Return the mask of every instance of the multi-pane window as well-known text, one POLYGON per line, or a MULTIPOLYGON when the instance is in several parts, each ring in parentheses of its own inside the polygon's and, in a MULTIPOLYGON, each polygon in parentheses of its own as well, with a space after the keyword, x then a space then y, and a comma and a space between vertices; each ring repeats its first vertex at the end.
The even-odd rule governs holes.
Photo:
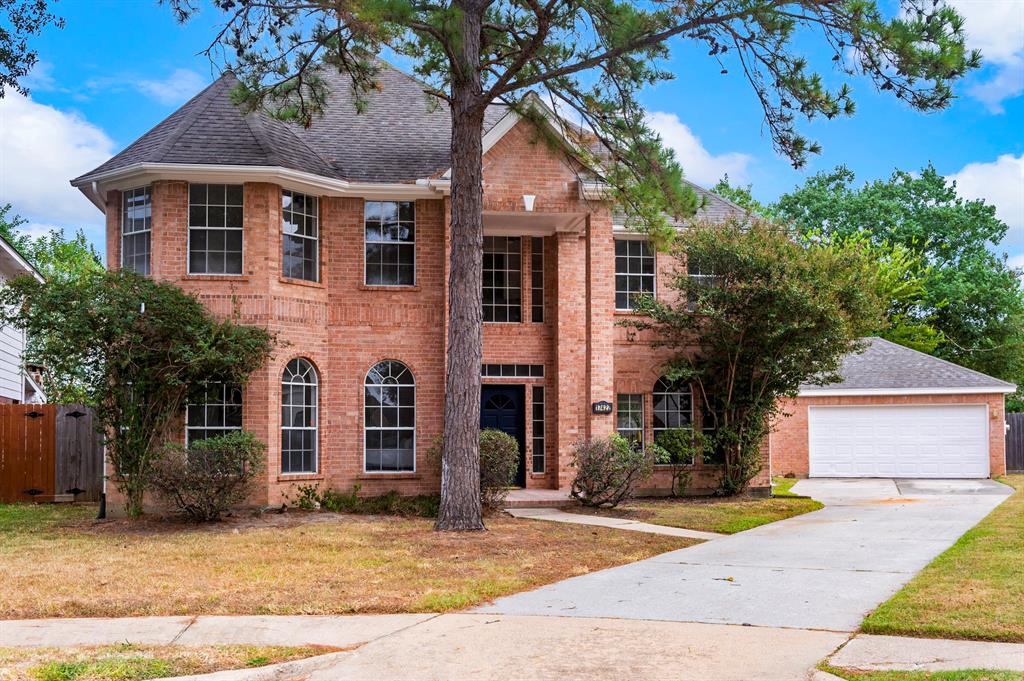
POLYGON ((483 247, 483 322, 512 322, 517 323, 522 321, 521 298, 521 278, 522 258, 521 237, 485 236, 483 247))
POLYGON ((616 417, 616 428, 619 435, 632 442, 638 447, 643 447, 644 420, 643 413, 643 394, 619 394, 617 398, 616 417))
POLYGON ((123 191, 122 199, 121 229, 122 233, 121 246, 121 267, 143 275, 150 275, 152 211, 150 186, 123 191))
POLYGON ((284 277, 318 282, 318 245, 319 225, 318 198, 287 190, 282 190, 282 273, 284 277))
POLYGON ((196 441, 228 434, 242 429, 242 390, 240 386, 218 382, 210 382, 205 385, 202 401, 188 404, 186 410, 186 445, 196 441))
POLYGON ((532 456, 532 472, 538 474, 545 473, 545 421, 544 390, 543 386, 533 386, 532 391, 532 427, 533 431, 532 440, 533 449, 532 456))
POLYGON ((207 184, 189 184, 189 274, 242 274, 243 235, 243 185, 207 184))
POLYGON ((615 244, 615 290, 616 310, 633 310, 638 296, 655 293, 655 259, 653 251, 648 241, 641 239, 616 239, 615 244))
POLYGON ((364 409, 365 470, 369 472, 398 472, 415 470, 415 381, 411 372, 402 362, 387 359, 374 366, 365 377, 364 409))
POLYGON ((544 319, 544 239, 540 237, 531 237, 531 320, 535 323, 543 323, 544 319))
POLYGON ((512 364, 482 364, 481 376, 486 377, 503 377, 526 378, 544 378, 544 365, 512 364))
POLYGON ((658 379, 653 390, 653 432, 655 443, 661 432, 669 429, 691 427, 693 420, 693 398, 690 386, 684 382, 671 381, 663 377, 658 379))
POLYGON ((318 377, 316 369, 308 359, 297 358, 290 361, 284 369, 281 386, 281 473, 316 473, 318 469, 318 377))
POLYGON ((365 284, 385 286, 415 285, 415 201, 366 201, 364 218, 365 232, 365 284))
POLYGON ((701 289, 705 289, 716 285, 721 281, 721 277, 715 274, 709 264, 701 262, 697 257, 687 257, 687 274, 690 285, 690 290, 687 301, 689 311, 696 310, 701 289))

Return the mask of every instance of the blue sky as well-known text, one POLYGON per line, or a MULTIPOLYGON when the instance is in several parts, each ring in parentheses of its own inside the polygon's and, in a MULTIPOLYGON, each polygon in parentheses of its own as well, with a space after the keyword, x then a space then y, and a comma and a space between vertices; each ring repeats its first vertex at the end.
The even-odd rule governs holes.
MULTIPOLYGON (((650 89, 643 97, 655 127, 678 154, 690 180, 709 186, 727 172, 735 183, 752 184, 756 196, 769 201, 800 183, 805 175, 846 163, 862 182, 888 176, 894 168, 916 170, 931 162, 941 174, 957 178, 962 195, 989 199, 1012 230, 1001 248, 1018 264, 1024 265, 1024 0, 948 0, 964 13, 971 44, 983 50, 986 66, 957 86, 958 99, 944 112, 920 115, 890 96, 876 93, 868 80, 853 80, 858 110, 853 118, 802 124, 802 129, 823 144, 823 152, 798 172, 772 150, 753 91, 730 62, 728 74, 698 46, 675 43, 670 68, 678 78, 650 89)), ((66 183, 69 179, 97 165, 138 137, 213 79, 215 72, 206 58, 198 54, 212 38, 218 14, 207 10, 185 27, 175 23, 169 10, 150 0, 62 0, 55 8, 67 20, 64 30, 50 29, 36 41, 41 63, 27 82, 33 89, 29 100, 10 93, 0 104, 0 203, 11 202, 36 233, 52 226, 83 227, 102 251, 102 215, 66 183)), ((825 57, 810 39, 800 47, 813 57, 825 57)))

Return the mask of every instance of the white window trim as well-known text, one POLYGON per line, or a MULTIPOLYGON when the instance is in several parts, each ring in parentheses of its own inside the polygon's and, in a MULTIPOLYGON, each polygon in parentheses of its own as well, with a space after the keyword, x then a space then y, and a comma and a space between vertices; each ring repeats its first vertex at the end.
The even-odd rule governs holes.
POLYGON ((152 190, 151 185, 142 185, 137 187, 126 189, 121 192, 120 221, 120 267, 123 269, 125 265, 125 255, 124 242, 126 234, 124 230, 125 212, 124 198, 128 192, 135 192, 141 189, 146 191, 149 197, 151 216, 150 228, 131 232, 129 235, 133 236, 146 233, 150 234, 150 250, 148 255, 150 275, 152 274, 152 250, 152 190))
MULTIPOLYGON (((189 431, 198 430, 227 430, 240 432, 245 429, 244 419, 245 415, 245 396, 243 386, 238 386, 241 392, 242 425, 237 427, 232 426, 230 427, 223 426, 219 427, 193 426, 188 426, 188 408, 194 406, 206 406, 209 402, 204 402, 201 404, 186 404, 185 421, 183 443, 186 447, 190 444, 189 431)), ((222 382, 216 382, 222 386, 222 400, 223 398, 223 391, 225 384, 222 382)), ((227 404, 222 402, 221 404, 227 404)))
POLYGON ((646 413, 645 396, 641 393, 615 393, 615 432, 620 435, 623 430, 632 433, 639 433, 638 441, 642 451, 646 449, 646 440, 645 436, 646 426, 646 413), (639 428, 632 428, 626 429, 620 428, 618 421, 620 409, 619 408, 619 396, 639 397, 640 403, 640 424, 639 428))
MULTIPOLYGON (((519 287, 520 297, 519 307, 520 313, 520 317, 519 321, 491 321, 483 320, 483 311, 484 305, 482 302, 481 313, 482 324, 509 325, 513 325, 530 324, 530 321, 526 321, 524 311, 524 297, 523 293, 524 289, 523 273, 523 247, 524 239, 529 237, 524 237, 515 233, 514 235, 485 235, 485 239, 489 237, 503 238, 507 239, 516 238, 520 240, 520 249, 519 253, 520 265, 519 269, 520 281, 519 287)), ((532 320, 532 300, 529 312, 532 320)), ((503 305, 507 308, 512 308, 512 305, 503 305)), ((531 280, 531 291, 532 289, 532 278, 531 280)), ((506 269, 506 273, 510 271, 506 269)))
POLYGON ((244 234, 245 217, 244 202, 245 195, 244 184, 229 182, 189 182, 189 187, 193 184, 201 184, 206 185, 217 184, 241 186, 243 190, 243 224, 242 228, 215 227, 211 228, 199 226, 194 227, 190 224, 189 211, 192 204, 189 197, 186 198, 186 219, 187 231, 186 254, 186 272, 187 276, 234 277, 245 276, 245 264, 246 240, 244 234), (191 272, 191 233, 193 229, 219 229, 223 231, 237 231, 242 232, 242 247, 240 269, 240 273, 225 273, 191 272))
POLYGON ((413 433, 413 467, 409 470, 368 470, 366 464, 366 434, 367 430, 409 430, 409 427, 399 428, 367 427, 366 422, 366 388, 371 387, 382 387, 388 384, 367 384, 365 379, 370 370, 382 362, 389 361, 397 362, 403 365, 413 378, 414 397, 418 402, 418 394, 416 378, 408 364, 400 360, 388 359, 383 359, 374 363, 364 376, 362 387, 362 399, 360 420, 362 425, 362 431, 361 435, 363 454, 363 464, 362 473, 366 475, 383 476, 414 475, 418 471, 418 439, 417 435, 419 414, 416 402, 414 402, 414 423, 411 429, 413 433))
MULTIPOLYGON (((658 257, 657 250, 652 247, 649 240, 645 235, 639 235, 632 232, 629 236, 616 234, 613 238, 613 258, 617 257, 614 252, 614 241, 646 241, 651 249, 651 257, 654 263, 654 271, 652 275, 640 275, 643 276, 652 276, 653 280, 653 285, 650 295, 656 298, 658 294, 658 257)), ((631 313, 635 312, 635 308, 620 308, 616 303, 615 308, 615 312, 627 312, 631 313)), ((617 298, 618 291, 617 287, 614 287, 614 279, 613 282, 614 294, 617 298)), ((620 276, 618 272, 614 270, 613 277, 620 276)))
POLYGON ((418 283, 418 253, 416 245, 419 237, 418 212, 415 199, 388 199, 382 198, 372 199, 366 198, 363 202, 362 232, 364 237, 362 255, 363 285, 375 289, 407 289, 416 287, 418 283), (396 244, 407 244, 413 246, 413 282, 409 284, 372 284, 367 282, 366 273, 366 246, 369 243, 396 244), (366 236, 366 206, 367 202, 387 203, 391 202, 395 203, 408 202, 413 203, 414 216, 413 220, 414 234, 412 241, 367 241, 366 236))
MULTIPOLYGON (((283 188, 280 190, 281 206, 281 259, 280 264, 282 277, 289 280, 312 283, 321 283, 321 246, 320 239, 321 235, 320 202, 320 196, 318 196, 283 188), (283 200, 286 192, 293 196, 297 194, 316 201, 316 213, 313 217, 316 221, 316 237, 299 234, 290 234, 284 231, 284 211, 283 200), (284 245, 287 237, 310 240, 316 244, 314 261, 315 279, 287 276, 284 271, 284 245)), ((244 235, 243 237, 243 271, 244 267, 244 235)), ((310 217, 305 212, 303 216, 310 217)), ((365 225, 364 227, 364 239, 365 237, 365 225)))
MULTIPOLYGON (((313 442, 314 446, 313 459, 314 465, 312 470, 284 472, 283 467, 283 446, 279 447, 278 459, 279 475, 284 476, 299 476, 318 475, 320 471, 320 449, 319 442, 320 410, 321 386, 320 375, 315 364, 310 360, 304 357, 297 357, 311 364, 316 378, 316 402, 314 406, 314 415, 316 425, 312 427, 306 426, 301 427, 285 426, 282 421, 279 425, 279 435, 285 431, 315 431, 315 436, 313 442)), ((312 384, 305 382, 286 381, 282 378, 279 384, 279 411, 284 405, 284 386, 299 386, 306 387, 312 384)), ((286 369, 291 360, 285 365, 286 369)))

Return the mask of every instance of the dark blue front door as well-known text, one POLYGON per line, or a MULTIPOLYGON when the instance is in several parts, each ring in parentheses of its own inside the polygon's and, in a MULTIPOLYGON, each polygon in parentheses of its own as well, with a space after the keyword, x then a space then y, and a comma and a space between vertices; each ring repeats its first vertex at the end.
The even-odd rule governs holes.
POLYGON ((525 454, 524 442, 525 434, 524 415, 525 389, 524 385, 492 385, 484 384, 481 389, 481 420, 480 424, 482 429, 493 428, 504 432, 515 438, 519 446, 520 458, 515 480, 517 485, 524 487, 526 479, 525 454))

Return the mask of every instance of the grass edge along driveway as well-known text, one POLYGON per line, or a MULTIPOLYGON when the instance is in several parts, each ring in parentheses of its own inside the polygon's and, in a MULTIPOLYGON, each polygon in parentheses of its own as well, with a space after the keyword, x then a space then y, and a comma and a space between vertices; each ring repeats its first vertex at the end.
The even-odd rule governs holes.
POLYGON ((916 576, 902 589, 868 616, 861 626, 864 633, 1015 642, 1024 642, 1024 474, 1006 476, 999 481, 1013 486, 1016 491, 916 576))

